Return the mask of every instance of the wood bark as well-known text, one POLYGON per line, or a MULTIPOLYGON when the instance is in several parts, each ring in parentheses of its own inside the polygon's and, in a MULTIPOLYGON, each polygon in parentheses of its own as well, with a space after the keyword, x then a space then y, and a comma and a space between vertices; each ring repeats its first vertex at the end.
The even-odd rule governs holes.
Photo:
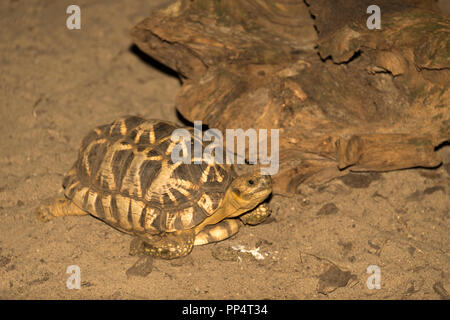
POLYGON ((134 41, 140 49, 180 74, 184 83, 177 97, 176 109, 189 121, 201 120, 211 128, 279 129, 280 171, 274 176, 276 193, 294 193, 299 183, 319 184, 350 171, 384 171, 415 167, 434 167, 442 163, 434 149, 450 139, 450 43, 450 19, 435 8, 433 1, 379 1, 382 29, 369 31, 366 24, 368 16, 366 10, 372 1, 350 0, 331 1, 321 0, 295 1, 291 0, 179 0, 167 8, 157 12, 134 27, 131 33, 134 41))

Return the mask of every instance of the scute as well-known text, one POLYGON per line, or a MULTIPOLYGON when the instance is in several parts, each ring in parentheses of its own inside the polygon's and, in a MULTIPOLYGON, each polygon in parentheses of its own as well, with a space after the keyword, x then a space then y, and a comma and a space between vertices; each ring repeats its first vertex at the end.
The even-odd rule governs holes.
POLYGON ((146 233, 171 232, 178 230, 189 229, 197 225, 214 212, 221 203, 223 196, 232 179, 230 166, 225 165, 202 163, 194 164, 192 155, 191 164, 173 163, 171 157, 171 151, 175 144, 171 139, 172 132, 180 127, 173 123, 157 120, 147 120, 134 116, 119 119, 110 124, 95 128, 82 141, 78 158, 73 167, 65 176, 63 185, 65 189, 66 196, 78 206, 122 231, 138 234, 146 233))

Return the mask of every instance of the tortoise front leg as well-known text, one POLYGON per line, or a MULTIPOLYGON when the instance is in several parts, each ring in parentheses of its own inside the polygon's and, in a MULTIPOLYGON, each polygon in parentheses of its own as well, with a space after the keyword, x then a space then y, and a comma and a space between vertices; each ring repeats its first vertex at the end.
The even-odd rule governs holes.
POLYGON ((226 219, 216 224, 207 226, 203 229, 196 235, 194 245, 202 245, 210 243, 224 240, 232 236, 238 232, 239 228, 239 221, 236 219, 226 219))
POLYGON ((51 200, 47 201, 40 205, 36 212, 36 217, 40 220, 44 222, 50 221, 53 217, 70 216, 72 215, 75 216, 87 215, 88 213, 75 205, 74 203, 63 196, 59 196, 51 200))
MULTIPOLYGON (((194 245, 202 245, 210 243, 215 242, 221 241, 231 237, 238 232, 240 224, 237 219, 225 219, 220 222, 216 224, 207 226, 201 231, 196 235, 194 245)), ((256 225, 261 223, 265 221, 272 211, 270 206, 266 203, 261 204, 251 211, 240 216, 239 219, 245 224, 252 225, 256 225)))
POLYGON ((239 217, 241 221, 245 224, 252 225, 256 225, 261 223, 265 221, 272 211, 270 207, 267 203, 263 203, 259 205, 256 208, 249 212, 244 214, 239 217))

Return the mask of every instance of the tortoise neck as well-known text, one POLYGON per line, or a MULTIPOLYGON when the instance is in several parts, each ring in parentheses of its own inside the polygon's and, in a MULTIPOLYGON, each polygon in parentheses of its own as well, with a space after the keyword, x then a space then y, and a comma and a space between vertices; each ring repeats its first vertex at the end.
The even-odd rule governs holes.
POLYGON ((245 212, 247 210, 240 208, 238 203, 230 189, 226 191, 224 198, 220 207, 210 216, 204 219, 205 220, 195 227, 195 233, 198 234, 205 226, 215 224, 229 217, 235 217, 245 212))

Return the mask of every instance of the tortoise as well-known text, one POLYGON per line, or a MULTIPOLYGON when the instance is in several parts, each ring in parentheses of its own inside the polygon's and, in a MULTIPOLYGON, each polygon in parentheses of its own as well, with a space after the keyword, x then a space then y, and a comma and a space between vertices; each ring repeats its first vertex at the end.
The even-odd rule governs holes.
MULTIPOLYGON (((272 182, 270 176, 261 174, 259 170, 238 175, 231 165, 202 160, 193 163, 173 162, 171 156, 175 143, 171 138, 172 132, 181 127, 173 123, 159 120, 149 120, 136 116, 125 116, 107 125, 100 126, 92 130, 82 141, 77 160, 71 170, 67 172, 63 180, 64 194, 40 206, 36 212, 39 219, 49 221, 52 217, 89 214, 126 233, 134 235, 136 241, 132 241, 131 254, 143 254, 166 259, 172 259, 188 255, 195 245, 201 245, 226 239, 237 233, 240 225, 238 216, 243 223, 253 225, 263 222, 270 213, 270 208, 263 201, 271 194, 272 182)), ((199 140, 189 128, 191 138, 199 140)))

